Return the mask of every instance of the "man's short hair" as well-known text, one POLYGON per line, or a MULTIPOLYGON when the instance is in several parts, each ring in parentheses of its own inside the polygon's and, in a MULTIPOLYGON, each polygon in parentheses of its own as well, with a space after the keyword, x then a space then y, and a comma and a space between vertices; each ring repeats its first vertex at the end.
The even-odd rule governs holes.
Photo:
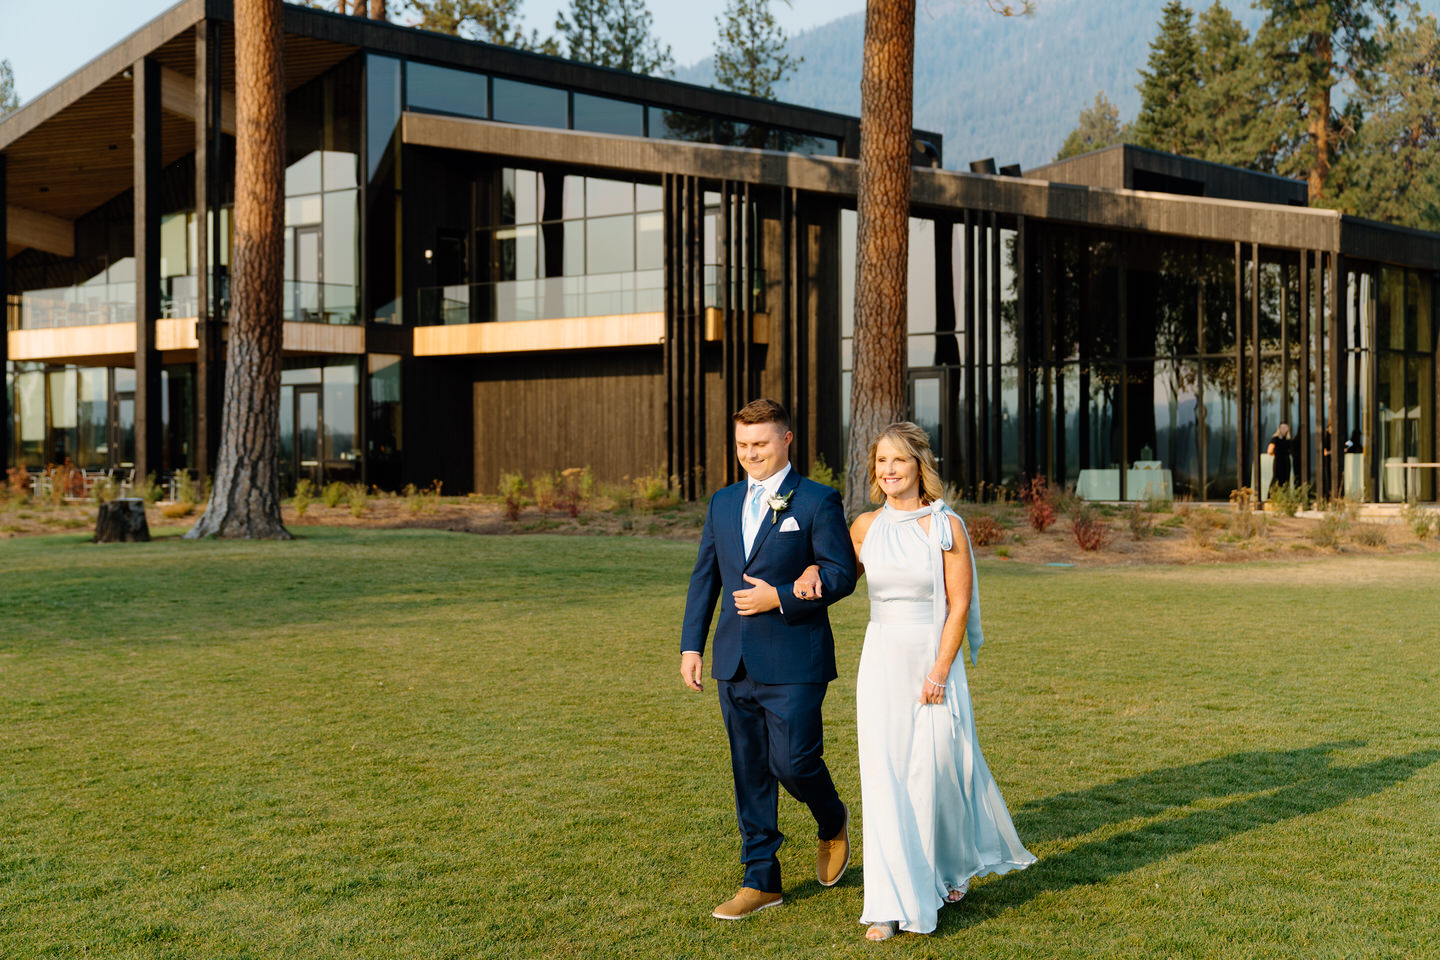
POLYGON ((735 424, 749 424, 776 423, 783 430, 789 430, 789 416, 783 405, 772 399, 762 398, 751 401, 731 416, 735 424))

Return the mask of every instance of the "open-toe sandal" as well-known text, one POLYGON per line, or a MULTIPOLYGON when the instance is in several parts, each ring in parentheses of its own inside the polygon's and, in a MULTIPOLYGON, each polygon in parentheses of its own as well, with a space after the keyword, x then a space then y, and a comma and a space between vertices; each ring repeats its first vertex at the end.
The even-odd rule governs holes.
POLYGON ((876 943, 896 937, 898 933, 898 921, 882 921, 870 925, 865 934, 866 939, 876 943))

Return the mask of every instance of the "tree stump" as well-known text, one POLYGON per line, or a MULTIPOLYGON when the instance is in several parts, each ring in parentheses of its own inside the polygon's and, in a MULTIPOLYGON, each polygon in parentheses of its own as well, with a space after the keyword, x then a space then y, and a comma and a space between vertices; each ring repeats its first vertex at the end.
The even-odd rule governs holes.
POLYGON ((119 498, 100 505, 93 542, 99 543, 118 542, 147 542, 151 540, 146 517, 144 500, 139 498, 119 498))

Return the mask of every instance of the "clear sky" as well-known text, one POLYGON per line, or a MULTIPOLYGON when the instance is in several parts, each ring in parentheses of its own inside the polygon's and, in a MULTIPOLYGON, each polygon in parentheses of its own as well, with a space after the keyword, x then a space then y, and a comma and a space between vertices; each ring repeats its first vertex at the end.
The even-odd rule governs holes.
MULTIPOLYGON (((0 0, 0 58, 11 61, 20 100, 28 101, 173 4, 175 0, 0 0)), ((716 33, 715 18, 724 10, 725 0, 649 0, 657 36, 671 46, 677 65, 689 65, 711 54, 716 33)), ((792 0, 791 5, 775 0, 772 5, 783 28, 790 34, 864 9, 864 0, 792 0)), ((524 0, 522 7, 528 27, 552 34, 556 12, 568 8, 569 0, 524 0)), ((402 23, 407 18, 403 14, 391 17, 402 23)), ((401 5, 391 0, 391 8, 401 5)))

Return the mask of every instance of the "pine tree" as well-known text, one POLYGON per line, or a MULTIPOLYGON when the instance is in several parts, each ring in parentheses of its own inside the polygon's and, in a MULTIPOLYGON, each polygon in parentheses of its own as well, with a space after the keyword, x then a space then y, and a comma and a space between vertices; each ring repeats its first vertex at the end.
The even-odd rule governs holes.
POLYGON ((8 59, 0 60, 0 118, 18 108, 19 104, 18 96, 15 91, 13 70, 8 59))
POLYGON ((1061 160, 1124 142, 1132 142, 1132 126, 1120 124, 1118 109, 1101 90, 1096 96, 1094 103, 1080 111, 1077 126, 1067 137, 1054 160, 1061 160))
POLYGON ((1164 8, 1157 36, 1152 40, 1146 69, 1139 71, 1143 81, 1137 86, 1143 100, 1134 127, 1135 142, 1140 145, 1179 154, 1193 154, 1191 135, 1192 98, 1197 85, 1197 45, 1192 30, 1192 12, 1178 0, 1169 0, 1164 8))
POLYGON ((558 46, 554 38, 543 38, 534 29, 527 36, 520 23, 521 0, 408 0, 408 10, 419 18, 411 24, 417 28, 480 40, 497 45, 550 54, 558 54, 558 46))
POLYGON ((650 75, 666 75, 674 68, 670 47, 659 42, 652 32, 653 18, 644 0, 571 0, 568 16, 564 13, 557 16, 555 27, 568 59, 650 75))
POLYGON ((1386 52, 1375 30, 1394 25, 1397 0, 1255 0, 1255 6, 1267 15, 1255 38, 1261 80, 1267 97, 1279 113, 1278 171, 1307 178, 1311 204, 1328 204, 1331 171, 1357 127, 1357 114, 1336 110, 1332 97, 1335 87, 1345 81, 1363 93, 1386 52))
POLYGON ((1357 97, 1366 118, 1346 159, 1343 180, 1349 185, 1337 204, 1348 212, 1427 230, 1440 230, 1440 25, 1433 16, 1426 16, 1403 28, 1381 28, 1379 40, 1391 52, 1377 68, 1371 85, 1357 97))
POLYGON ((1261 95, 1258 62, 1247 30, 1219 0, 1199 14, 1196 26, 1196 66, 1197 86, 1190 98, 1189 139, 1194 156, 1215 162, 1273 172, 1278 139, 1275 111, 1266 107, 1261 95))
POLYGON ((728 0, 724 15, 715 20, 719 31, 716 43, 714 69, 717 85, 726 89, 768 99, 776 98, 776 87, 804 61, 786 53, 786 36, 774 17, 768 0, 728 0))

